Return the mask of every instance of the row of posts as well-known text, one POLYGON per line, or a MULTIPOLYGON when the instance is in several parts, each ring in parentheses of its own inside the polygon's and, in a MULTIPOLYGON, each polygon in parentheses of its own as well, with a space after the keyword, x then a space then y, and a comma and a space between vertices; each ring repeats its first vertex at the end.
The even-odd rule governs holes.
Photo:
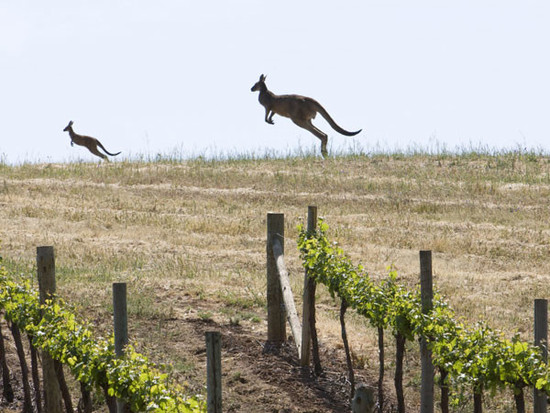
MULTIPOLYGON (((286 340, 286 312, 273 251, 274 242, 280 242, 280 249, 284 255, 284 213, 267 213, 267 285, 268 341, 282 342, 286 340)), ((421 367, 421 404, 420 413, 434 413, 434 380, 435 372, 430 353, 426 340, 420 339, 421 367)), ((294 337, 295 341, 300 341, 301 354, 299 355, 302 366, 309 365, 310 341, 313 334, 310 312, 315 312, 314 302, 315 284, 306 274, 304 285, 304 300, 302 330, 302 338, 294 337)), ((432 310, 433 304, 433 290, 432 255, 431 251, 420 251, 420 278, 422 311, 426 314, 432 310)), ((534 303, 534 342, 541 350, 546 363, 548 355, 547 348, 548 324, 548 301, 544 299, 536 299, 534 303)), ((547 394, 534 389, 534 413, 547 413, 547 394)), ((311 205, 308 209, 308 233, 316 228, 317 218, 317 207, 311 205)))
MULTIPOLYGON (((222 413, 221 365, 221 333, 216 331, 205 333, 207 362, 207 413, 222 413)), ((113 283, 112 289, 113 293, 113 307, 115 352, 118 358, 124 356, 124 350, 128 342, 127 288, 127 283, 113 283)), ((52 246, 37 247, 37 272, 40 294, 40 301, 43 305, 46 300, 55 295, 56 290, 54 250, 52 246)), ((49 413, 64 413, 61 393, 52 358, 47 353, 43 351, 42 358, 43 377, 45 400, 45 411, 49 413)), ((122 413, 126 411, 123 401, 117 399, 116 404, 117 413, 122 413)))
MULTIPOLYGON (((286 317, 279 280, 276 274, 273 252, 273 240, 277 239, 284 255, 284 214, 269 214, 267 218, 267 279, 268 341, 286 341, 286 317)), ((221 336, 219 332, 206 332, 207 358, 207 408, 209 413, 220 413, 222 409, 221 374, 221 336)), ((128 344, 126 283, 113 283, 113 302, 115 345, 115 351, 118 357, 123 355, 125 346, 128 344)), ((52 246, 37 247, 37 268, 41 303, 56 293, 54 250, 52 246)), ((421 382, 421 413, 434 413, 434 370, 430 352, 424 339, 420 343, 422 377, 421 382)), ((45 352, 42 356, 46 412, 62 413, 62 400, 52 358, 45 352)), ((302 341, 300 359, 302 365, 309 364, 311 333, 310 325, 311 313, 315 307, 311 305, 314 298, 315 285, 306 275, 304 282, 304 303, 306 299, 310 304, 304 305, 302 329, 302 337, 294 339, 302 341)), ((431 251, 420 251, 420 275, 422 311, 427 314, 432 309, 433 291, 432 260, 431 251)), ((534 306, 535 321, 534 326, 535 344, 541 348, 545 361, 547 360, 548 312, 548 301, 544 299, 536 299, 534 306)), ((547 413, 547 394, 534 390, 534 413, 547 413)), ((312 231, 315 227, 317 219, 317 207, 308 207, 308 231, 312 231)), ((122 401, 117 400, 117 412, 121 413, 125 410, 122 401)))
MULTIPOLYGON (((267 219, 266 265, 267 279, 267 312, 268 322, 267 337, 269 342, 286 342, 286 318, 288 317, 293 333, 299 334, 294 340, 298 349, 298 355, 301 366, 308 366, 310 362, 310 354, 313 349, 314 363, 317 365, 318 353, 315 330, 315 296, 316 282, 308 276, 307 271, 304 278, 302 320, 301 325, 295 314, 293 299, 290 290, 289 282, 285 281, 289 276, 284 266, 284 234, 285 230, 284 213, 268 213, 267 219), (289 304, 285 305, 285 293, 287 300, 289 304)), ((311 232, 315 230, 317 222, 317 206, 308 206, 307 232, 311 232)))

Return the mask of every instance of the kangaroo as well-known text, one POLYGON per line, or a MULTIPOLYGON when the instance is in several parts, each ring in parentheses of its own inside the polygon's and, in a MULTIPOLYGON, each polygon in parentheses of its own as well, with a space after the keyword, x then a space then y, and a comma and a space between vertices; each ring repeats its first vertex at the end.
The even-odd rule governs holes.
POLYGON ((329 136, 317 128, 312 123, 312 119, 314 119, 317 113, 321 114, 334 130, 346 136, 354 136, 362 131, 350 132, 345 130, 338 125, 336 123, 322 106, 315 100, 308 97, 297 95, 277 95, 271 92, 267 87, 265 83, 266 76, 262 74, 257 82, 251 89, 252 92, 259 91, 259 101, 265 108, 265 123, 274 124, 273 119, 274 114, 278 114, 282 116, 290 118, 295 124, 307 130, 321 140, 321 153, 324 158, 328 157, 327 144, 329 136))
POLYGON ((97 147, 99 146, 105 153, 111 156, 117 156, 122 152, 112 153, 108 152, 98 139, 88 136, 82 135, 75 133, 72 127, 73 121, 71 120, 67 126, 62 130, 69 133, 71 140, 71 147, 75 144, 86 147, 91 153, 99 157, 108 161, 107 156, 100 152, 97 147))

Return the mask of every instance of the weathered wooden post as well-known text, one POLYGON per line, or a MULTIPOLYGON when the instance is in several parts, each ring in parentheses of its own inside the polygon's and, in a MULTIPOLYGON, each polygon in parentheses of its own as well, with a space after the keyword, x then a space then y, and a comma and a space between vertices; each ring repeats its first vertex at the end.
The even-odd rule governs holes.
MULTIPOLYGON (((117 357, 123 357, 125 348, 128 343, 128 330, 127 325, 128 321, 127 314, 127 287, 126 283, 113 283, 112 290, 113 288, 113 304, 115 352, 117 357)), ((117 399, 116 404, 118 413, 122 413, 126 410, 123 401, 117 399)))
POLYGON ((301 355, 302 327, 297 312, 291 288, 289 275, 284 260, 284 253, 283 248, 278 238, 276 237, 272 239, 273 252, 277 268, 277 273, 280 285, 283 300, 284 310, 288 322, 291 328, 292 335, 296 344, 299 358, 301 355))
MULTIPOLYGON (((421 370, 422 374, 421 385, 421 404, 420 413, 434 413, 434 369, 432 361, 431 353, 429 349, 425 338, 421 338, 420 342, 421 358, 421 370)), ((432 310, 433 304, 433 289, 432 266, 432 260, 431 251, 420 251, 420 267, 421 297, 422 311, 425 315, 432 310)))
MULTIPOLYGON (((41 246, 37 248, 37 273, 40 297, 40 303, 43 304, 48 300, 52 298, 56 291, 55 268, 54 250, 53 246, 41 246)), ((63 413, 62 397, 59 383, 56 374, 54 361, 47 352, 42 352, 42 363, 44 390, 44 403, 45 411, 49 413, 63 413)))
POLYGON ((221 333, 216 331, 214 332, 206 332, 205 336, 206 340, 207 370, 207 413, 222 413, 222 388, 221 355, 221 333))
MULTIPOLYGON (((547 347, 548 343, 548 300, 544 299, 536 299, 534 302, 534 344, 540 347, 545 362, 547 362, 548 356, 548 351, 547 347)), ((547 413, 547 395, 543 392, 538 391, 535 387, 534 392, 534 413, 547 413)))
MULTIPOLYGON (((307 269, 306 268, 304 278, 303 300, 302 321, 302 331, 301 366, 309 366, 310 360, 312 333, 315 333, 315 296, 316 284, 314 280, 309 277, 307 269)), ((308 208, 307 231, 309 234, 315 230, 317 223, 317 206, 309 206, 308 208)))
POLYGON ((284 252, 284 214, 280 213, 267 213, 267 240, 266 244, 267 266, 267 297, 268 327, 267 338, 269 342, 280 343, 286 341, 286 327, 285 322, 286 314, 284 306, 275 257, 273 251, 273 239, 279 239, 283 254, 284 252))

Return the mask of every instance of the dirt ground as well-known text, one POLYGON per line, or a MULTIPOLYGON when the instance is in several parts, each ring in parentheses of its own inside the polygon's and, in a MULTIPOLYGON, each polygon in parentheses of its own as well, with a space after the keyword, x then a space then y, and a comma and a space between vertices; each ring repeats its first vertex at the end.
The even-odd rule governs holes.
MULTIPOLYGON (((292 337, 284 344, 277 346, 265 342, 265 332, 239 324, 220 324, 211 319, 203 319, 191 316, 185 319, 177 317, 163 321, 163 329, 171 338, 171 345, 177 348, 180 353, 191 355, 193 363, 206 365, 205 337, 206 331, 219 331, 222 335, 222 369, 223 411, 228 412, 271 413, 302 413, 347 412, 351 411, 349 400, 350 385, 343 351, 322 346, 320 350, 323 373, 319 378, 314 375, 312 369, 300 367, 295 346, 292 337)), ((4 322, 2 328, 16 401, 9 403, 2 397, 0 407, 2 413, 21 412, 23 403, 23 394, 20 371, 12 337, 4 322)), ((375 380, 370 372, 362 369, 355 369, 356 382, 363 382, 375 386, 375 380)), ((106 407, 98 404, 96 412, 107 412, 106 407)), ((384 411, 389 412, 394 411, 391 400, 384 411)), ((189 382, 195 382, 198 377, 188 377, 189 382)), ((4 390, 0 382, 0 394, 4 390)), ((150 329, 156 328, 153 322, 150 329)))

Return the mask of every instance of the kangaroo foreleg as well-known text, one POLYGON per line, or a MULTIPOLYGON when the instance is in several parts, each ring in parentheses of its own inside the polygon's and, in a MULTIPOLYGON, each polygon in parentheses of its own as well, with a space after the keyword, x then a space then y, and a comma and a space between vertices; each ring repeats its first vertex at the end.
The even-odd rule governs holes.
POLYGON ((266 122, 270 124, 274 124, 273 120, 272 119, 275 113, 266 107, 265 121, 266 122))

